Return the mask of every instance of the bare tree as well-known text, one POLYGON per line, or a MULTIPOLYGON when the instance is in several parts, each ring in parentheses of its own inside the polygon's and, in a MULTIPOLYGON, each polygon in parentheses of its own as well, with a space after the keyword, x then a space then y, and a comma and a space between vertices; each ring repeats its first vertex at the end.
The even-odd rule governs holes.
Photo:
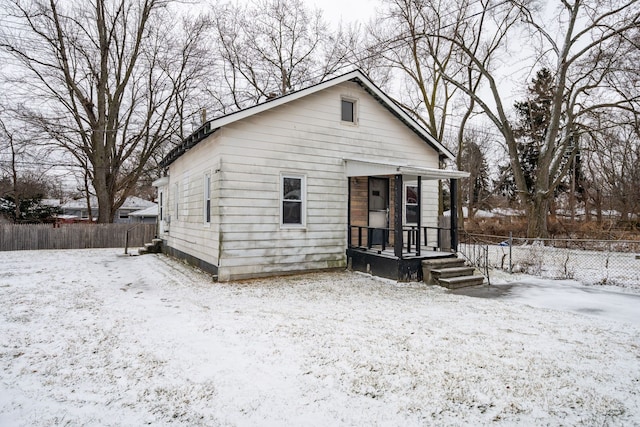
MULTIPOLYGON (((183 108, 192 66, 203 54, 196 32, 193 39, 182 37, 187 31, 170 7, 170 2, 161 0, 104 0, 82 1, 30 0, 3 0, 2 5, 9 25, 2 33, 0 43, 20 64, 23 75, 15 81, 17 90, 24 89, 22 96, 30 100, 29 107, 24 113, 25 118, 71 154, 78 165, 87 167, 87 175, 98 199, 98 222, 111 222, 115 212, 133 190, 148 161, 155 151, 173 137, 180 137, 181 122, 186 114, 183 108)), ((196 23, 188 29, 198 28, 196 23)))
POLYGON ((233 4, 222 4, 214 8, 216 37, 222 61, 219 65, 222 71, 217 82, 223 82, 223 87, 215 89, 231 96, 231 102, 224 101, 224 97, 219 97, 221 104, 229 103, 236 109, 322 81, 333 74, 346 63, 348 51, 343 40, 346 33, 341 27, 334 33, 323 19, 320 10, 309 11, 301 0, 256 0, 247 5, 233 4))
POLYGON ((610 202, 609 208, 618 210, 622 221, 627 221, 640 215, 640 167, 640 128, 637 124, 624 119, 624 115, 611 115, 606 125, 602 122, 599 130, 590 132, 586 138, 588 149, 591 153, 589 159, 594 181, 598 182, 598 190, 604 191, 604 196, 609 198, 610 202))
POLYGON ((3 196, 4 198, 8 195, 12 197, 14 202, 14 218, 20 218, 21 214, 20 210, 22 193, 19 188, 18 175, 18 162, 26 147, 18 142, 15 132, 7 127, 4 117, 0 117, 0 153, 6 152, 8 159, 0 164, 2 170, 6 172, 10 177, 11 187, 3 196))
POLYGON ((383 12, 369 25, 368 51, 377 58, 378 68, 398 71, 404 83, 395 100, 425 126, 436 139, 442 141, 445 136, 447 120, 450 113, 449 109, 457 88, 443 78, 443 69, 450 76, 458 75, 462 68, 455 60, 455 45, 446 40, 459 31, 464 31, 459 27, 464 24, 462 19, 469 5, 468 1, 446 3, 435 0, 383 0, 383 12))
MULTIPOLYGON (((463 167, 462 151, 464 142, 469 137, 464 134, 467 122, 473 118, 476 107, 474 98, 465 98, 458 96, 459 88, 448 79, 454 79, 472 93, 478 90, 484 76, 468 64, 469 60, 460 54, 458 46, 450 40, 457 36, 466 40, 471 51, 477 53, 480 49, 491 51, 498 47, 500 43, 486 43, 482 36, 488 31, 485 16, 478 17, 475 25, 468 24, 467 17, 475 12, 474 1, 444 2, 437 0, 384 0, 384 12, 370 25, 369 50, 378 58, 378 67, 392 70, 403 78, 404 84, 395 100, 408 111, 412 112, 415 118, 425 126, 434 137, 451 147, 457 154, 456 165, 459 169, 463 167), (452 119, 454 115, 459 125, 458 132, 450 132, 452 119)), ((463 222, 462 207, 462 192, 458 192, 458 216, 463 222)), ((440 200, 440 212, 444 205, 440 200)))
POLYGON ((29 144, 35 137, 25 124, 16 118, 15 112, 5 108, 0 108, 0 183, 0 198, 4 199, 5 205, 0 210, 8 214, 16 223, 26 219, 33 219, 34 209, 41 209, 40 202, 42 198, 46 196, 52 186, 48 173, 51 168, 42 164, 43 160, 49 153, 44 150, 37 150, 29 144))
MULTIPOLYGON (((554 191, 565 177, 577 150, 576 139, 594 125, 590 119, 595 112, 605 109, 619 108, 629 111, 636 111, 640 93, 623 93, 618 85, 621 67, 619 53, 630 52, 629 46, 640 23, 638 2, 634 0, 617 0, 606 2, 583 0, 563 1, 555 12, 555 19, 550 19, 534 7, 534 3, 509 1, 495 4, 482 0, 475 4, 485 11, 491 9, 493 31, 487 42, 506 43, 509 37, 517 35, 515 31, 521 21, 530 32, 526 40, 529 46, 536 46, 534 62, 548 68, 554 76, 548 126, 539 151, 534 191, 528 191, 509 112, 504 101, 508 95, 504 90, 496 70, 488 66, 498 51, 474 50, 474 45, 461 33, 452 37, 440 35, 455 44, 464 61, 486 80, 487 92, 470 91, 457 77, 443 69, 447 79, 474 100, 503 136, 507 147, 519 198, 527 211, 529 224, 527 232, 530 237, 547 237, 547 214, 554 191)), ((475 25, 479 12, 464 18, 469 25, 475 25)))

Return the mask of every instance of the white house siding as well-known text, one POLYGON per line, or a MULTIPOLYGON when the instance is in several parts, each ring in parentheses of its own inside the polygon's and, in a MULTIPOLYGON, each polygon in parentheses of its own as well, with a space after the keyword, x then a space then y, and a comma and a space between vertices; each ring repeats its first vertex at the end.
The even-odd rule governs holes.
MULTIPOLYGON (((344 83, 226 126, 215 134, 218 138, 221 161, 219 202, 220 210, 220 239, 219 280, 230 280, 285 271, 296 271, 345 266, 348 191, 343 158, 351 158, 402 163, 437 168, 439 155, 356 83, 344 83), (305 229, 283 229, 280 225, 280 177, 282 173, 306 175, 307 194, 306 225, 305 229), (357 100, 358 125, 343 124, 340 119, 341 96, 357 100)), ((437 181, 424 181, 424 225, 436 225, 437 201, 437 181)), ((195 152, 191 150, 179 160, 181 165, 187 158, 192 176, 199 161, 195 152)), ((183 227, 179 231, 194 243, 197 239, 183 227)), ((177 177, 182 172, 176 167, 177 177)), ((200 212, 195 203, 192 208, 200 212)), ((172 236, 176 227, 172 224, 172 236)), ((170 172, 174 176, 173 164, 170 172)))
POLYGON ((170 165, 169 174, 169 183, 164 187, 165 207, 164 217, 170 216, 170 223, 161 236, 171 248, 187 253, 212 265, 217 265, 219 261, 219 217, 218 212, 220 168, 220 160, 217 137, 215 134, 194 147, 170 165), (210 174, 211 180, 211 223, 205 224, 204 220, 204 174, 210 174), (179 211, 176 218, 176 183, 179 189, 179 211))

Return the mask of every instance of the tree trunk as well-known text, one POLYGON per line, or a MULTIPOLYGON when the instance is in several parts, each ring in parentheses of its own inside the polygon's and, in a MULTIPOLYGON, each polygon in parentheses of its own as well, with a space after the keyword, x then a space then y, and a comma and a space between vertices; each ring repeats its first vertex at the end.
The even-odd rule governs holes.
POLYGON ((97 159, 93 166, 94 168, 94 176, 92 182, 96 195, 98 203, 98 214, 97 223, 109 223, 113 221, 113 215, 112 211, 113 201, 109 191, 109 187, 107 177, 107 168, 104 163, 104 159, 97 159))
POLYGON ((21 199, 19 190, 18 185, 18 177, 16 165, 16 157, 14 148, 12 142, 11 144, 12 158, 11 163, 12 171, 13 189, 14 205, 15 203, 14 212, 14 222, 17 223, 20 221, 21 215, 20 207, 21 199))
POLYGON ((538 197, 536 198, 532 198, 528 205, 527 214, 528 223, 527 230, 527 238, 548 238, 547 217, 549 206, 549 202, 548 198, 538 197))

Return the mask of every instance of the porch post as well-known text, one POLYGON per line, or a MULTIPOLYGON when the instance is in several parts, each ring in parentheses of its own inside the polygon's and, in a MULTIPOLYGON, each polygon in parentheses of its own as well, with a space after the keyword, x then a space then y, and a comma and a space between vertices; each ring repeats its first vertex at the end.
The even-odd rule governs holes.
POLYGON ((397 258, 402 259, 403 245, 402 215, 402 205, 403 183, 403 176, 400 174, 395 175, 394 207, 394 253, 397 258))
POLYGON ((421 256, 421 228, 422 206, 422 184, 421 182, 423 177, 419 176, 417 178, 417 205, 418 211, 417 222, 416 247, 416 252, 417 256, 421 256))
POLYGON ((452 178, 450 181, 450 223, 451 243, 451 247, 452 251, 457 252, 458 244, 458 229, 457 206, 457 179, 452 178))

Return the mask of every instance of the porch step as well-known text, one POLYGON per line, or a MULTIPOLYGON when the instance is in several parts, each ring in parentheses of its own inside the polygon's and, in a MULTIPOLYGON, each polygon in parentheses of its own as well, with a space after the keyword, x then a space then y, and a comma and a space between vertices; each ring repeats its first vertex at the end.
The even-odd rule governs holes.
POLYGON ((435 279, 449 278, 454 277, 469 276, 473 275, 475 271, 475 267, 454 267, 450 268, 432 269, 431 272, 435 279))
POLYGON ((151 253, 158 253, 162 252, 162 239, 154 239, 153 238, 152 243, 145 243, 144 247, 139 248, 138 250, 138 254, 141 255, 151 253))
POLYGON ((439 285, 451 289, 455 289, 463 287, 481 285, 484 281, 484 276, 480 275, 475 275, 476 269, 465 265, 464 259, 453 256, 451 257, 422 260, 423 279, 427 284, 439 285))
POLYGON ((422 261, 422 266, 424 267, 426 266, 432 269, 450 268, 461 267, 465 266, 465 260, 457 257, 458 256, 451 255, 451 256, 439 258, 426 259, 422 261))
POLYGON ((475 286, 483 284, 484 280, 484 277, 480 275, 468 275, 470 276, 465 276, 445 278, 441 278, 437 279, 441 286, 445 287, 449 289, 456 289, 471 286, 475 286))

